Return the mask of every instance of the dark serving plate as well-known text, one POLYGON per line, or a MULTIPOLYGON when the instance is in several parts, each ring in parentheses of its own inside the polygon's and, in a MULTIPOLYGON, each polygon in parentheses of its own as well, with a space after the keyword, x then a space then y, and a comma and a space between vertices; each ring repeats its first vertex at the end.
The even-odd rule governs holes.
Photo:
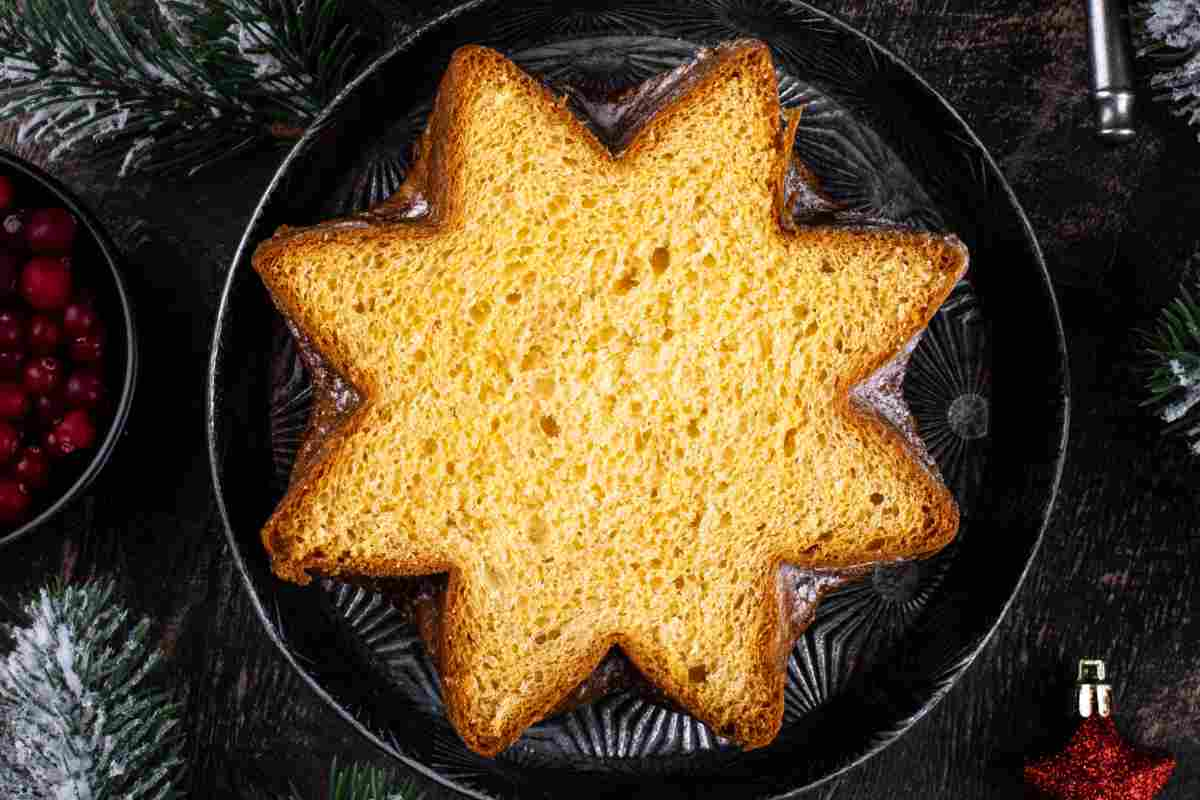
POLYGON ((52 470, 50 485, 37 493, 29 520, 11 531, 0 531, 0 546, 10 544, 28 535, 68 506, 89 487, 109 460, 123 432, 132 406, 138 368, 138 352, 132 303, 121 274, 119 252, 98 220, 67 187, 40 169, 13 154, 0 149, 0 174, 6 175, 14 182, 18 207, 31 208, 57 206, 67 209, 77 219, 78 227, 72 258, 79 285, 93 292, 97 309, 106 323, 105 359, 103 369, 106 392, 111 400, 109 416, 97 420, 98 442, 90 457, 78 452, 69 458, 75 464, 52 470))
POLYGON ((467 2, 416 31, 337 98, 282 165, 245 232, 219 310, 209 374, 208 433, 216 490, 231 549, 268 634, 300 675, 354 727, 384 751, 437 780, 475 797, 563 797, 572 792, 651 797, 776 797, 819 783, 883 749, 933 707, 974 659, 1006 610, 1037 549, 1061 474, 1068 414, 1066 353, 1057 308, 1037 242, 1009 187, 975 135, 939 95, 887 50, 835 19, 800 2, 598 0, 573 4, 525 0, 505 2, 467 2), (311 387, 291 339, 248 263, 254 247, 281 224, 306 224, 368 206, 388 195, 400 182, 449 55, 459 44, 480 43, 498 48, 552 85, 572 88, 577 112, 586 115, 587 97, 609 93, 684 62, 701 46, 746 36, 764 39, 775 54, 784 106, 806 105, 795 147, 835 199, 876 219, 959 234, 972 251, 971 271, 938 314, 914 355, 903 387, 922 434, 963 509, 963 526, 956 544, 929 561, 880 565, 870 578, 831 594, 789 658, 784 730, 771 746, 744 754, 693 719, 630 694, 617 694, 535 726, 497 760, 483 759, 465 748, 445 718, 437 677, 412 626, 381 595, 328 580, 302 589, 273 578, 257 532, 282 494, 311 400, 311 387))

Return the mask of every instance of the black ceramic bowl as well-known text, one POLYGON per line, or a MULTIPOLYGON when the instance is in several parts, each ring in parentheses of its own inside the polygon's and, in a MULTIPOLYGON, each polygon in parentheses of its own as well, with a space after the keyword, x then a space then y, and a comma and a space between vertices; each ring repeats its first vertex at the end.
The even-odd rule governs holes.
POLYGON ((76 286, 93 292, 96 306, 106 326, 105 352, 103 374, 107 394, 106 413, 97 419, 97 446, 89 453, 78 453, 53 467, 50 485, 34 496, 31 519, 14 529, 0 532, 0 546, 11 543, 30 533, 60 512, 88 488, 109 460, 125 427, 133 399, 137 372, 137 353, 134 316, 130 298, 120 271, 118 251, 95 216, 60 182, 28 162, 0 149, 0 173, 13 181, 16 191, 16 206, 20 208, 63 207, 75 216, 78 226, 72 257, 76 286))
MULTIPOLYGON (((424 25, 339 97, 282 165, 245 232, 219 311, 210 366, 209 437, 215 485, 232 551, 267 632, 300 675, 356 729, 398 760, 472 796, 535 798, 604 793, 622 797, 777 797, 820 783, 883 748, 933 707, 972 661, 1003 615, 1036 551, 1060 477, 1067 424, 1067 367, 1057 308, 1036 240, 1006 182, 976 136, 946 102, 894 55, 842 23, 800 2, 733 0, 594 0, 584 3, 476 0, 424 25), (573 89, 576 111, 587 118, 588 98, 600 98, 686 61, 699 46, 746 36, 764 39, 774 51, 784 106, 806 105, 795 149, 833 196, 855 211, 912 227, 956 232, 972 250, 972 269, 933 321, 914 356, 903 387, 919 427, 964 513, 956 544, 928 561, 880 566, 869 579, 830 595, 789 659, 784 727, 773 745, 745 754, 689 717, 630 694, 617 694, 536 725, 496 760, 467 751, 447 721, 436 674, 411 624, 380 595, 332 581, 296 588, 272 577, 257 533, 281 495, 307 415, 312 391, 287 331, 248 262, 255 246, 281 224, 306 224, 365 207, 397 188, 451 51, 467 42, 495 46, 548 83, 573 89)), ((587 119, 603 139, 604 119, 587 119)))

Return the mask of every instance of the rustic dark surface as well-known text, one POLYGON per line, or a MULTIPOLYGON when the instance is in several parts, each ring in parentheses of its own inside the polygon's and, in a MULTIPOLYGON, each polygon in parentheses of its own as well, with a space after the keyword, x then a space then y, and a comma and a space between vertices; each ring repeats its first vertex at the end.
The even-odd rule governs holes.
MULTIPOLYGON (((1134 741, 1172 750, 1181 762, 1162 799, 1200 797, 1200 463, 1139 410, 1135 334, 1176 291, 1184 268, 1200 254, 1200 141, 1141 87, 1141 129, 1134 143, 1112 150, 1093 139, 1086 89, 1085 19, 1081 0, 817 0, 816 5, 845 17, 902 55, 961 111, 996 157, 1033 220, 1058 290, 1071 351, 1073 398, 1071 443, 1057 511, 1030 575, 990 644, 945 701, 886 752, 810 796, 821 798, 1022 798, 1021 762, 1060 746, 1070 732, 1069 691, 1078 657, 1105 658, 1115 681, 1118 725, 1134 741)), ((316 798, 331 756, 375 758, 370 749, 293 677, 260 631, 226 551, 215 517, 203 436, 203 380, 208 342, 219 290, 245 220, 280 156, 267 151, 189 178, 116 180, 111 169, 71 161, 48 166, 77 189, 110 227, 124 251, 143 338, 144 367, 128 435, 89 497, 35 536, 5 551, 0 559, 0 620, 9 618, 19 596, 54 576, 114 575, 135 608, 155 619, 186 703, 194 797, 237 797, 252 783, 277 784, 290 778, 316 798)), ((432 6, 396 3, 415 20, 432 6)), ((38 148, 3 145, 42 162, 38 148)))

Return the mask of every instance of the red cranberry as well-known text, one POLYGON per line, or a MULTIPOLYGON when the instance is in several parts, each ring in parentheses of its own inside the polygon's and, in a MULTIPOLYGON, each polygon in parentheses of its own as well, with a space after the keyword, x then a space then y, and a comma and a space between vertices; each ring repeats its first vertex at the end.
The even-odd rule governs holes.
POLYGON ((16 383, 5 382, 0 384, 0 418, 7 419, 20 419, 28 413, 30 405, 29 398, 23 386, 16 383))
POLYGON ((5 422, 0 422, 0 462, 8 462, 16 453, 20 446, 20 441, 21 437, 19 432, 12 424, 5 422))
POLYGON ((75 218, 65 209, 58 207, 35 209, 30 213, 25 229, 26 240, 30 250, 35 253, 68 253, 75 238, 77 225, 75 218))
POLYGON ((18 522, 25 518, 31 503, 31 497, 27 489, 19 481, 11 479, 0 479, 0 521, 11 523, 18 522))
POLYGON ((0 351, 0 379, 4 379, 17 378, 21 377, 22 369, 25 359, 25 353, 20 351, 0 351))
POLYGON ((24 369, 24 386, 28 392, 37 395, 42 395, 54 392, 62 382, 64 370, 59 359, 52 356, 41 356, 27 363, 24 369))
POLYGON ((84 368, 76 370, 69 376, 65 384, 64 393, 64 399, 67 406, 71 408, 94 408, 99 404, 104 394, 103 383, 98 373, 91 369, 84 368))
POLYGON ((15 311, 5 310, 0 312, 0 351, 22 351, 25 346, 25 321, 23 315, 15 311))
POLYGON ((90 303, 77 300, 70 304, 64 309, 62 327, 68 337, 77 337, 86 335, 99 327, 99 315, 90 303))
POLYGON ((15 187, 10 179, 6 176, 0 175, 0 211, 6 210, 12 207, 15 201, 15 187))
POLYGON ((27 215, 25 211, 15 211, 13 212, 0 212, 0 248, 22 253, 26 251, 26 242, 24 233, 27 215))
POLYGON ((28 345, 34 355, 47 355, 53 353, 58 347, 62 339, 62 329, 58 322, 51 317, 37 313, 30 321, 28 333, 28 345))
POLYGON ((55 310, 65 306, 71 295, 72 282, 68 259, 60 257, 36 256, 26 263, 20 278, 20 293, 28 304, 39 310, 55 310))
POLYGON ((34 412, 39 422, 47 426, 55 425, 63 416, 66 410, 63 395, 57 392, 53 392, 49 394, 35 396, 33 400, 34 412))
POLYGON ((71 339, 68 345, 69 355, 74 361, 84 363, 94 363, 102 360, 104 353, 104 333, 102 329, 97 329, 89 334, 71 339))
POLYGON ((23 448, 13 468, 13 476, 28 488, 38 489, 43 488, 49 483, 50 469, 49 459, 41 447, 35 445, 23 448))
POLYGON ((22 265, 21 259, 12 251, 0 249, 0 297, 5 297, 15 292, 18 279, 22 265))
POLYGON ((48 451, 51 455, 66 456, 78 450, 86 450, 94 445, 96 437, 96 429, 87 410, 74 410, 66 413, 46 436, 45 443, 48 451))

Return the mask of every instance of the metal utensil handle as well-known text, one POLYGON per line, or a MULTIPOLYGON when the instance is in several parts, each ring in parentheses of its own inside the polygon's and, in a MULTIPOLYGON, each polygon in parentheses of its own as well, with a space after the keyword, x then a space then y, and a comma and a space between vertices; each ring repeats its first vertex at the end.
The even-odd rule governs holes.
POLYGON ((1133 78, 1128 41, 1118 6, 1118 0, 1087 0, 1091 86, 1098 135, 1106 141, 1123 142, 1133 138, 1135 125, 1133 78))

